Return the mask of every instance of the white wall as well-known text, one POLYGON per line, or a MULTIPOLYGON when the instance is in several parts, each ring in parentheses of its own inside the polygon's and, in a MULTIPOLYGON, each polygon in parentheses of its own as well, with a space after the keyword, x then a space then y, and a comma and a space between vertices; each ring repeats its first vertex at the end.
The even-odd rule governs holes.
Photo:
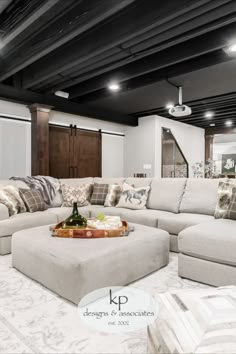
POLYGON ((189 165, 189 176, 193 177, 191 166, 197 162, 204 161, 205 142, 204 141, 204 129, 181 123, 159 116, 151 116, 147 117, 139 118, 140 123, 138 127, 134 128, 127 128, 125 134, 125 148, 124 171, 125 176, 131 176, 135 173, 146 173, 148 177, 161 177, 162 142, 162 128, 167 128, 171 130, 187 160, 189 165), (145 163, 151 165, 151 169, 146 170, 144 167, 145 163))
POLYGON ((139 118, 139 126, 135 127, 136 128, 130 127, 126 128, 125 135, 124 154, 124 173, 125 177, 133 176, 135 172, 136 173, 146 173, 147 177, 151 177, 155 176, 156 163, 155 159, 156 143, 156 116, 152 116, 147 118, 139 118), (150 169, 144 169, 144 165, 149 165, 150 169))
MULTIPOLYGON (((8 178, 14 175, 30 175, 31 171, 31 125, 28 123, 9 120, 0 118, 0 179, 8 178)), ((102 141, 102 176, 107 177, 122 176, 124 172, 123 168, 124 164, 124 138, 111 135, 103 134, 102 141)), ((90 118, 63 113, 51 110, 49 118, 50 123, 55 123, 65 125, 75 124, 79 127, 105 131, 123 134, 125 130, 125 126, 120 124, 112 123, 90 118)), ((11 116, 30 120, 31 116, 27 106, 7 101, 0 100, 0 115, 11 116)))

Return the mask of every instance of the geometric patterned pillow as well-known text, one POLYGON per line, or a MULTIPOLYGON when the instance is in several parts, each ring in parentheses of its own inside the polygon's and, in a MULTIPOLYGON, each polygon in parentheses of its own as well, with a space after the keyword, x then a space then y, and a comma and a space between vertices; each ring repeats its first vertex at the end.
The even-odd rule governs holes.
POLYGON ((77 186, 73 186, 62 184, 61 189, 62 189, 62 193, 63 201, 62 207, 72 207, 73 203, 77 202, 79 208, 80 207, 86 206, 90 204, 89 201, 91 196, 92 188, 92 184, 82 184, 77 186))
POLYGON ((26 212, 26 208, 22 199, 21 198, 18 188, 14 186, 10 185, 2 187, 1 186, 0 193, 0 203, 4 204, 8 209, 9 213, 10 216, 14 215, 18 213, 22 213, 26 212))
POLYGON ((39 190, 33 189, 28 190, 24 189, 21 189, 20 191, 21 197, 23 200, 26 206, 28 212, 33 213, 33 212, 42 211, 46 210, 48 208, 45 202, 42 197, 42 195, 39 190))
POLYGON ((215 211, 215 218, 223 218, 236 220, 236 183, 231 180, 228 180, 224 181, 220 181, 218 189, 218 199, 215 211))
POLYGON ((102 184, 94 183, 93 192, 91 199, 91 204, 94 205, 104 205, 108 191, 109 185, 107 184, 102 184))
POLYGON ((120 197, 122 193, 122 186, 117 184, 111 184, 113 185, 109 185, 108 192, 108 193, 105 200, 104 206, 107 207, 113 207, 117 205, 119 201, 120 197))

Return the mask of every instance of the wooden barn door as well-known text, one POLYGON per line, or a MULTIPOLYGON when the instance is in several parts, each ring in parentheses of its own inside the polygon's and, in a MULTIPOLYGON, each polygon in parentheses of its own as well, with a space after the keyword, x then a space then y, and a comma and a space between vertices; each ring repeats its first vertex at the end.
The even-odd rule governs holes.
POLYGON ((84 131, 76 128, 74 139, 74 148, 73 146, 74 154, 74 159, 75 173, 74 177, 80 178, 85 177, 101 177, 101 133, 99 132, 84 131))
POLYGON ((101 177, 101 132, 96 132, 84 131, 79 129, 50 126, 49 130, 50 134, 49 153, 49 162, 50 176, 57 178, 71 178, 94 177, 101 177))

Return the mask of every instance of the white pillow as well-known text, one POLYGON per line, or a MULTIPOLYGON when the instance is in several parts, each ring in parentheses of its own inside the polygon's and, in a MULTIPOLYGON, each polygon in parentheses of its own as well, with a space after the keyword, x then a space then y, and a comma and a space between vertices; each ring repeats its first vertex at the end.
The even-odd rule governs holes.
POLYGON ((123 187, 123 191, 120 198, 119 203, 115 206, 118 208, 126 208, 135 210, 146 209, 146 205, 150 188, 150 186, 135 188, 124 182, 123 187))

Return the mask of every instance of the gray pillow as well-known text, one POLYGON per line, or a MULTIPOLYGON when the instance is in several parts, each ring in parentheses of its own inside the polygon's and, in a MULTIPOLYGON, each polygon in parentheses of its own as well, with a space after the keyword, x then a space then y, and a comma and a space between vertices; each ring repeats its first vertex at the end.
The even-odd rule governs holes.
POLYGON ((146 205, 150 188, 150 186, 135 188, 125 183, 123 185, 123 191, 120 198, 119 203, 115 206, 118 208, 126 208, 135 210, 146 209, 146 205))
POLYGON ((43 199, 42 196, 41 192, 35 189, 26 190, 22 190, 22 188, 20 191, 21 197, 23 200, 26 206, 28 212, 29 211, 31 213, 39 211, 43 211, 47 209, 48 208, 47 205, 43 199))
POLYGON ((108 189, 108 193, 105 200, 104 206, 108 207, 112 207, 116 206, 119 201, 122 191, 122 186, 117 184, 111 184, 108 189))

